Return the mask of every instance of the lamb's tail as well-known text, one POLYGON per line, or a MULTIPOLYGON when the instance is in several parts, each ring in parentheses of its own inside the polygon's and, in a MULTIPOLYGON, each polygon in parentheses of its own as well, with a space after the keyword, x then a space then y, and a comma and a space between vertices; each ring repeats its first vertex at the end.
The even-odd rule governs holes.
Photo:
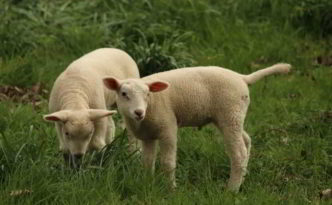
POLYGON ((284 74, 289 72, 291 68, 291 65, 289 64, 284 63, 280 63, 257 71, 251 74, 247 75, 243 75, 243 78, 245 82, 249 85, 254 83, 264 77, 269 75, 276 74, 284 74))

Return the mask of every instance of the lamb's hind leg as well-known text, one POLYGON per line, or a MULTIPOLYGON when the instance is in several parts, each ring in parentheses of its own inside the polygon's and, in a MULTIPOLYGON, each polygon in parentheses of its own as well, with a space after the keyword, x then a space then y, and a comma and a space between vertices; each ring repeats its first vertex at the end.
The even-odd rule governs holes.
POLYGON ((229 156, 231 160, 231 171, 229 180, 228 185, 228 189, 237 193, 243 181, 243 179, 246 173, 248 158, 247 150, 245 146, 244 140, 243 140, 241 131, 236 131, 228 128, 224 128, 225 142, 226 149, 229 156))
POLYGON ((243 130, 242 135, 247 151, 247 157, 244 164, 245 164, 245 167, 247 167, 250 155, 251 147, 251 139, 247 133, 245 133, 247 132, 243 130))
POLYGON ((228 183, 228 189, 235 192, 238 192, 241 185, 243 181, 246 171, 248 160, 248 152, 245 141, 243 137, 242 122, 236 122, 232 121, 232 123, 227 125, 219 123, 217 125, 224 134, 224 139, 226 152, 230 158, 231 162, 231 170, 230 177, 228 183))

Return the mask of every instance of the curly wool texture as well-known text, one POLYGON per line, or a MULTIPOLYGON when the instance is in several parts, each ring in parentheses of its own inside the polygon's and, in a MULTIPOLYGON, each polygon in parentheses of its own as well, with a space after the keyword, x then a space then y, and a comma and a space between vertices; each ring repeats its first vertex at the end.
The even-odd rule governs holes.
MULTIPOLYGON (((195 67, 178 69, 151 75, 143 78, 139 80, 135 79, 130 79, 119 81, 119 92, 127 91, 130 99, 130 93, 144 93, 144 90, 148 91, 153 82, 167 82, 170 87, 160 92, 151 92, 145 101, 146 105, 139 105, 142 100, 138 95, 143 99, 143 94, 136 94, 132 98, 133 103, 130 108, 119 96, 117 103, 120 112, 124 117, 129 131, 138 138, 142 140, 143 146, 143 163, 149 169, 154 170, 154 166, 156 154, 156 140, 159 140, 161 163, 163 166, 174 186, 176 186, 175 179, 177 128, 187 126, 200 127, 208 123, 213 123, 223 132, 226 151, 231 160, 231 169, 230 178, 228 184, 228 189, 237 192, 245 176, 250 153, 251 144, 251 140, 248 134, 244 131, 243 126, 245 118, 250 101, 248 85, 253 83, 262 78, 269 75, 279 73, 288 73, 291 67, 289 64, 278 64, 255 72, 249 75, 243 75, 230 70, 219 67, 195 67), (134 118, 133 110, 141 110, 146 107, 144 119, 138 120, 134 118)), ((107 83, 107 78, 103 81, 107 83)))
POLYGON ((93 149, 99 150, 107 144, 111 142, 115 131, 115 127, 112 118, 107 116, 111 114, 105 110, 115 104, 115 92, 106 89, 101 79, 107 75, 117 76, 119 79, 132 78, 139 78, 139 72, 136 64, 132 58, 122 50, 111 48, 100 48, 85 55, 71 63, 67 68, 56 80, 52 89, 49 102, 49 111, 57 114, 44 116, 44 119, 56 121, 57 134, 60 142, 60 150, 74 154, 84 154, 86 150, 93 149), (73 135, 71 138, 64 136, 64 127, 66 131, 73 135), (85 137, 86 132, 93 132, 91 139, 85 137))

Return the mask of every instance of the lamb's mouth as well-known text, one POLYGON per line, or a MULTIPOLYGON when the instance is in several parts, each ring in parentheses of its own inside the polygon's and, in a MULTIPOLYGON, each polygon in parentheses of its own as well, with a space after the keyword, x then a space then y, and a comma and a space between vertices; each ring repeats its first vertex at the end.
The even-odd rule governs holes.
POLYGON ((144 116, 137 116, 135 117, 136 121, 142 121, 144 118, 144 116))

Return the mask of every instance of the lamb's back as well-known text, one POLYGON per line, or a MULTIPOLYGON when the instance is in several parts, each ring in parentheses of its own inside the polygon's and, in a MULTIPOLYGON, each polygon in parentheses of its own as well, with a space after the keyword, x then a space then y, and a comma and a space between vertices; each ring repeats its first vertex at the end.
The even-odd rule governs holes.
POLYGON ((137 66, 135 62, 128 54, 121 50, 113 48, 101 48, 86 54, 69 65, 66 72, 87 72, 87 73, 91 72, 97 73, 102 76, 114 76, 120 79, 128 78, 129 77, 134 78, 138 78, 139 74, 137 66))
POLYGON ((248 88, 246 84, 243 80, 240 74, 230 70, 218 67, 208 66, 210 67, 197 67, 183 68, 155 74, 142 79, 148 81, 159 79, 170 83, 170 87, 166 90, 159 93, 153 94, 157 102, 160 101, 165 105, 169 104, 171 105, 170 109, 175 113, 179 126, 199 126, 210 122, 216 113, 222 112, 231 104, 238 103, 242 95, 248 95, 248 88))
POLYGON ((138 78, 139 74, 137 66, 133 59, 128 54, 121 50, 113 48, 100 48, 84 55, 70 64, 63 73, 61 73, 55 82, 51 92, 49 107, 51 111, 56 111, 60 109, 64 100, 66 104, 65 98, 70 99, 69 95, 77 96, 77 92, 82 94, 79 96, 84 96, 91 108, 105 108, 99 106, 102 104, 108 106, 115 104, 115 93, 104 86, 101 79, 106 76, 113 76, 119 79, 132 78, 138 78))

